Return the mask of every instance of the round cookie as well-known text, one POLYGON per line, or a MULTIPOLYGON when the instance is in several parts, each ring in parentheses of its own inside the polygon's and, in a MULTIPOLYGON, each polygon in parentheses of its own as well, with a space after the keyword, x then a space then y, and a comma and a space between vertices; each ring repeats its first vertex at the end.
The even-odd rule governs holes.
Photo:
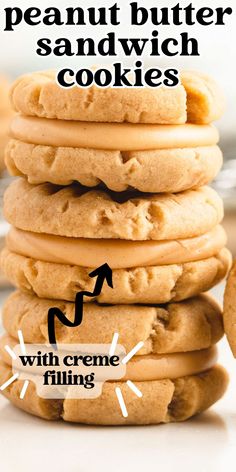
MULTIPOLYGON (((27 412, 48 420, 57 420, 62 419, 70 422, 103 425, 125 425, 132 424, 136 425, 166 423, 176 421, 183 421, 198 413, 203 411, 219 400, 226 390, 228 383, 228 375, 222 367, 218 365, 203 373, 174 380, 165 380, 142 382, 136 382, 136 385, 143 395, 140 399, 130 390, 125 382, 106 382, 103 387, 102 395, 96 399, 58 400, 49 400, 41 399, 37 394, 34 383, 31 381, 23 400, 20 399, 20 393, 24 382, 17 380, 2 392, 15 406, 27 412), (128 413, 126 418, 122 416, 115 392, 116 387, 120 388, 124 398, 128 413)), ((0 385, 6 382, 12 375, 11 369, 0 360, 0 385)))
POLYGON ((229 275, 226 287, 224 298, 224 306, 223 315, 225 332, 233 354, 236 358, 236 262, 235 262, 232 269, 231 273, 229 275))
MULTIPOLYGON (((139 303, 166 303, 170 301, 177 301, 192 297, 213 287, 225 277, 231 265, 231 255, 227 249, 223 249, 215 256, 203 260, 181 264, 167 265, 152 267, 140 267, 132 269, 113 269, 113 289, 104 284, 100 295, 95 298, 98 302, 116 304, 122 303, 126 304, 139 303)), ((5 248, 1 254, 1 266, 3 271, 12 284, 24 291, 42 298, 48 298, 74 301, 77 292, 85 289, 89 291, 93 290, 94 280, 88 276, 92 269, 81 267, 40 261, 16 254, 5 248)), ((90 297, 85 301, 92 301, 90 297)))
POLYGON ((103 122, 157 123, 155 124, 182 124, 186 122, 188 113, 188 120, 199 123, 208 123, 220 117, 223 111, 224 103, 221 92, 211 78, 197 72, 186 71, 181 73, 181 84, 174 88, 160 87, 156 89, 148 88, 103 88, 91 87, 87 89, 77 87, 67 90, 58 86, 55 80, 56 71, 35 72, 18 78, 13 85, 11 91, 11 100, 15 110, 26 115, 65 120, 71 120, 103 122))
MULTIPOLYGON (((57 323, 56 328, 57 341, 61 343, 79 343, 110 344, 115 331, 119 333, 119 342, 129 351, 140 341, 144 341, 144 346, 139 350, 138 355, 167 353, 191 351, 207 348, 216 343, 223 335, 221 310, 218 305, 210 296, 203 295, 180 303, 173 303, 163 306, 113 305, 104 306, 91 303, 84 305, 83 323, 77 328, 72 329, 57 323)), ((8 334, 14 338, 18 337, 18 330, 22 331, 25 342, 32 343, 44 343, 48 341, 47 315, 50 308, 55 306, 61 309, 69 319, 73 320, 75 307, 73 303, 63 301, 42 299, 17 291, 8 298, 3 308, 3 324, 8 334)))
POLYGON ((223 204, 221 199, 214 190, 209 187, 205 187, 176 194, 166 194, 162 195, 156 194, 147 196, 142 194, 122 194, 106 193, 100 190, 93 190, 89 191, 76 185, 67 187, 60 187, 49 184, 44 184, 33 186, 23 179, 16 179, 8 188, 4 196, 4 214, 9 223, 20 229, 29 231, 70 237, 142 240, 164 240, 190 238, 207 232, 219 223, 223 217, 223 204))
POLYGON ((87 187, 93 187, 103 184, 111 190, 119 192, 132 188, 136 189, 142 192, 178 192, 207 184, 216 176, 222 166, 222 154, 218 146, 205 146, 193 148, 186 148, 144 151, 113 151, 81 148, 44 146, 26 143, 12 138, 7 147, 5 157, 7 168, 11 175, 27 177, 29 183, 36 184, 47 182, 59 185, 68 185, 76 181, 87 187))

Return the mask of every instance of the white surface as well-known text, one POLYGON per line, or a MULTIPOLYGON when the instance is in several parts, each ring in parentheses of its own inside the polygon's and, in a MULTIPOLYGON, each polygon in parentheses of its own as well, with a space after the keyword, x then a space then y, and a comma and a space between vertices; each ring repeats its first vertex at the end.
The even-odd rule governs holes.
MULTIPOLYGON (((66 472, 100 471, 125 472, 138 472, 150 468, 163 472, 208 471, 227 471, 235 469, 236 421, 236 365, 225 340, 220 345, 220 359, 222 364, 226 366, 231 375, 231 382, 230 387, 225 397, 206 413, 184 423, 157 426, 135 427, 95 427, 66 424, 61 422, 49 423, 26 414, 14 408, 4 399, 0 396, 0 472, 33 472, 49 471, 66 472)), ((222 291, 217 290, 217 296, 222 291)))

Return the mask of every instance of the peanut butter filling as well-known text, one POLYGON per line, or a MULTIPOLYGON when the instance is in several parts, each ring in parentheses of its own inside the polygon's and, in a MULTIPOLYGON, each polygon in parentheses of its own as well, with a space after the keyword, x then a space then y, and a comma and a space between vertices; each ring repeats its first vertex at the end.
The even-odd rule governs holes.
POLYGON ((90 122, 68 121, 24 116, 18 115, 12 120, 10 131, 11 137, 29 143, 57 147, 87 148, 109 150, 131 151, 161 149, 186 148, 200 146, 208 146, 217 144, 219 137, 217 129, 212 125, 195 125, 191 124, 177 125, 159 125, 120 123, 100 123, 90 122))
POLYGON ((177 378, 200 373, 209 369, 215 365, 217 361, 217 348, 213 346, 210 348, 202 350, 183 353, 179 353, 160 355, 154 355, 138 356, 134 357, 132 361, 128 363, 125 377, 121 380, 145 381, 167 379, 175 379, 177 378))
MULTIPOLYGON (((200 350, 178 353, 135 356, 126 364, 126 371, 120 381, 130 380, 135 381, 146 381, 168 379, 175 379, 190 375, 194 375, 205 371, 211 368, 216 364, 218 356, 217 347, 214 345, 209 348, 200 350)), ((12 365, 12 359, 3 347, 4 343, 1 342, 0 348, 0 352, 3 359, 7 364, 12 365)), ((25 371, 34 374, 38 374, 44 372, 44 367, 37 367, 34 365, 31 367, 25 367, 25 371)), ((17 343, 17 342, 13 337, 7 340, 8 344, 13 350, 17 343)), ((21 371, 23 367, 18 357, 14 364, 15 369, 21 371)), ((39 345, 32 345, 32 347, 36 354, 39 345)), ((76 352, 68 351, 71 355, 71 359, 76 352)), ((63 344, 60 344, 60 350, 63 350, 63 344)), ((80 362, 80 367, 81 371, 84 368, 80 362)), ((102 370, 100 370, 98 375, 102 376, 102 370)), ((44 352, 48 352, 46 348, 44 352)), ((120 362, 122 362, 122 358, 120 358, 120 362)), ((74 364, 75 369, 77 364, 74 364)))
POLYGON ((211 231, 197 237, 186 239, 167 241, 135 241, 103 239, 72 238, 25 231, 12 227, 7 237, 7 246, 9 250, 18 254, 38 260, 48 262, 82 266, 83 267, 97 267, 107 262, 112 269, 117 269, 161 265, 176 264, 195 261, 205 259, 211 257, 219 252, 226 244, 227 239, 226 234, 222 226, 218 225, 211 231))

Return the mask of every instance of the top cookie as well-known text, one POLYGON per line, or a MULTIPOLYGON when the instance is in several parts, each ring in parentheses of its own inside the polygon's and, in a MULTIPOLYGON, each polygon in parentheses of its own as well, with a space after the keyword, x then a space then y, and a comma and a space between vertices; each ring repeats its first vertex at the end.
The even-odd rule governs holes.
POLYGON ((209 123, 217 119, 222 115, 224 107, 224 100, 220 91, 214 81, 203 74, 192 72, 183 72, 181 76, 182 83, 174 88, 161 87, 156 89, 148 88, 135 88, 127 89, 108 88, 102 89, 95 86, 85 89, 77 87, 67 90, 60 87, 55 80, 55 70, 41 72, 37 72, 20 77, 13 85, 11 91, 11 100, 15 110, 26 115, 55 119, 101 122, 118 122, 168 124, 184 124, 187 120, 196 123, 209 123))

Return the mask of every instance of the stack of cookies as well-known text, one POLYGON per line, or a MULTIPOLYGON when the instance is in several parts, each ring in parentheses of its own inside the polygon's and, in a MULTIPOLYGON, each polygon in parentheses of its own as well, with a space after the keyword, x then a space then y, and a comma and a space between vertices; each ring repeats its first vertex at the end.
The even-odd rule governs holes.
POLYGON ((12 226, 0 261, 6 275, 18 289, 6 302, 3 313, 3 323, 7 333, 1 341, 0 385, 11 376, 11 361, 3 347, 17 344, 17 331, 21 329, 26 343, 48 343, 47 313, 50 308, 58 307, 73 321, 75 294, 82 290, 93 291, 94 280, 88 276, 96 268, 107 262, 113 271, 113 289, 105 283, 99 296, 85 300, 83 323, 75 329, 57 323, 56 337, 59 343, 111 343, 114 333, 118 333, 120 342, 128 352, 142 340, 143 346, 127 365, 128 377, 142 395, 137 396, 126 381, 105 382, 101 397, 88 400, 46 400, 39 397, 32 382, 23 399, 19 399, 23 383, 18 380, 3 391, 13 404, 33 414, 49 419, 60 419, 81 423, 106 424, 148 424, 184 420, 209 407, 223 395, 228 382, 225 370, 216 364, 216 344, 223 335, 222 314, 218 305, 209 295, 203 294, 225 277, 232 261, 226 246, 226 236, 221 224, 223 213, 222 201, 214 190, 206 186, 216 175, 222 165, 222 156, 218 144, 218 131, 210 123, 222 115, 223 99, 214 81, 199 73, 184 72, 181 77, 181 84, 175 88, 141 89, 62 89, 56 84, 54 72, 26 75, 15 82, 11 92, 11 99, 17 114, 11 125, 11 140, 6 151, 6 163, 11 174, 20 177, 11 184, 5 195, 5 217, 12 226), (121 390, 128 413, 122 415, 116 395, 117 385, 121 390))

